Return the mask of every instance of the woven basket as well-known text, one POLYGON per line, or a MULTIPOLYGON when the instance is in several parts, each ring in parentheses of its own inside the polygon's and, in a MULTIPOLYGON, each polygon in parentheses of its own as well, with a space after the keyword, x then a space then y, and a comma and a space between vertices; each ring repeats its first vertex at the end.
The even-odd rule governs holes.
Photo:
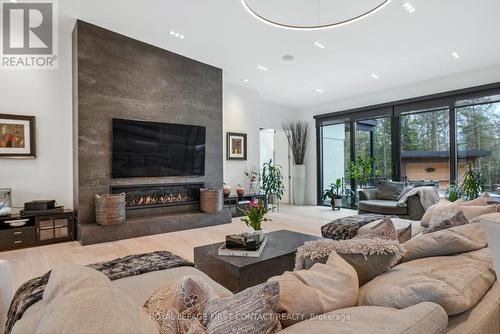
POLYGON ((223 206, 223 189, 210 189, 200 188, 200 203, 201 211, 208 213, 216 213, 221 211, 223 206))
POLYGON ((100 225, 114 225, 124 223, 126 215, 125 212, 125 192, 120 194, 115 194, 95 195, 95 206, 96 222, 100 225))

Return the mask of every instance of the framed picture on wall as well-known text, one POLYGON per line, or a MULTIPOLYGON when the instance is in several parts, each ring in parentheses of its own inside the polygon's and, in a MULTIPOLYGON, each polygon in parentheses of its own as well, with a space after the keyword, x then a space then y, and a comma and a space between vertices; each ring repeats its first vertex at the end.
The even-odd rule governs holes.
POLYGON ((238 133, 228 132, 226 140, 227 156, 227 160, 247 160, 247 135, 242 133, 238 133))
POLYGON ((35 158, 36 155, 35 150, 35 117, 33 116, 12 115, 6 114, 0 114, 0 158, 35 158))

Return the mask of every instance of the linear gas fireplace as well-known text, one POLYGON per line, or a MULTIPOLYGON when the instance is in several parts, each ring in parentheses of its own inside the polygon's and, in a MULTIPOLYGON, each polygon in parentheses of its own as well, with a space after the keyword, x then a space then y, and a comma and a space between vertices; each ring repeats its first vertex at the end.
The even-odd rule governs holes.
POLYGON ((175 206, 193 204, 198 204, 200 201, 200 188, 203 188, 204 184, 202 183, 177 183, 173 184, 154 184, 132 185, 116 185, 110 186, 111 193, 125 193, 126 197, 126 210, 154 208, 158 207, 175 206))

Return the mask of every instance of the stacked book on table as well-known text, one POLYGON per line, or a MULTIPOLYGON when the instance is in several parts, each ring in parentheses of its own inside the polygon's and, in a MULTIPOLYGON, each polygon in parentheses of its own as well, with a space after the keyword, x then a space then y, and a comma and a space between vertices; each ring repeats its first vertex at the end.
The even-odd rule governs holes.
POLYGON ((218 251, 218 255, 223 256, 255 257, 259 257, 261 254, 267 242, 267 238, 265 236, 261 241, 258 235, 253 235, 244 233, 246 234, 238 234, 230 235, 226 236, 226 242, 220 247, 218 251))

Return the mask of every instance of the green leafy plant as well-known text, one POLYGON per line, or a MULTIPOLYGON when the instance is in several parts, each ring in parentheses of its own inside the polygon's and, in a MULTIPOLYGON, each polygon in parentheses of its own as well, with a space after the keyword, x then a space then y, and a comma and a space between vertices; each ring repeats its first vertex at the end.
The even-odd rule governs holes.
POLYGON ((463 196, 467 201, 475 199, 479 197, 483 189, 483 183, 482 174, 480 170, 473 169, 472 165, 468 163, 467 169, 460 183, 459 187, 460 191, 463 196))
POLYGON ((369 157, 358 156, 357 161, 350 161, 347 172, 348 176, 353 180, 360 184, 365 185, 370 181, 370 179, 373 175, 373 158, 369 157))
POLYGON ((282 199, 284 193, 284 189, 283 176, 280 167, 274 165, 271 158, 271 160, 263 164, 263 168, 261 176, 262 178, 262 189, 267 196, 272 195, 276 195, 277 199, 280 200, 282 199))
POLYGON ((458 200, 461 196, 461 191, 457 185, 453 182, 451 182, 448 188, 447 193, 447 197, 450 202, 454 202, 458 200))
POLYGON ((344 190, 344 184, 340 178, 336 179, 335 183, 331 183, 330 188, 324 190, 323 195, 323 200, 327 200, 330 199, 331 201, 331 207, 335 209, 335 199, 342 199, 344 195, 345 196, 351 196, 351 197, 355 195, 351 190, 344 190))
POLYGON ((254 231, 258 231, 262 230, 262 222, 273 221, 265 216, 270 210, 265 207, 262 201, 251 201, 249 204, 249 208, 245 210, 239 209, 246 216, 240 220, 245 223, 249 227, 253 229, 254 231))

